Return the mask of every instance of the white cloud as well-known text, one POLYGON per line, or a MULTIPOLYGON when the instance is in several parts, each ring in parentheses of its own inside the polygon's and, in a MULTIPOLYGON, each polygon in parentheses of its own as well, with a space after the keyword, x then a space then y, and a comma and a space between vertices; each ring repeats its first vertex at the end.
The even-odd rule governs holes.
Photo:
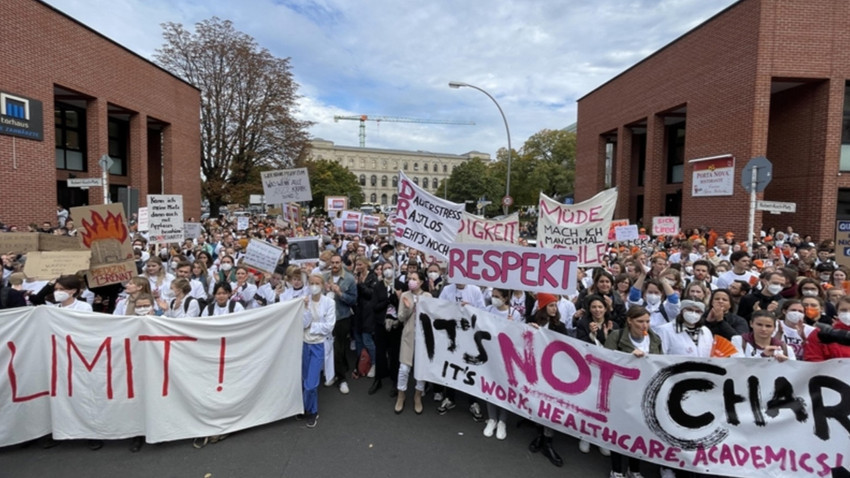
POLYGON ((358 122, 352 121, 333 122, 333 115, 383 115, 476 122, 476 126, 460 126, 398 123, 367 124, 367 146, 456 153, 478 150, 492 154, 507 144, 502 119, 493 103, 481 93, 470 89, 450 90, 446 83, 455 80, 477 85, 495 96, 508 118, 515 150, 537 130, 563 128, 575 121, 577 99, 734 2, 730 0, 622 0, 508 1, 435 0, 417 4, 387 0, 356 2, 344 0, 246 0, 239 2, 200 0, 46 0, 51 5, 148 59, 162 43, 160 23, 171 21, 190 26, 213 15, 233 21, 237 29, 255 37, 259 44, 278 56, 291 58, 294 76, 301 86, 300 117, 316 122, 310 134, 344 145, 358 145, 358 122))

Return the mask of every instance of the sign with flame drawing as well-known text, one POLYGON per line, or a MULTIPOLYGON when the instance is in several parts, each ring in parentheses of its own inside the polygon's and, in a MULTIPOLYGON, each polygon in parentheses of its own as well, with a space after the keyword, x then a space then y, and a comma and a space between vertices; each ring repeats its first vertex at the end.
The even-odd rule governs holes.
POLYGON ((94 287, 123 282, 130 279, 136 272, 132 248, 131 239, 121 204, 108 204, 91 206, 72 208, 71 213, 78 223, 80 240, 84 248, 91 250, 91 264, 87 277, 90 287, 94 287))

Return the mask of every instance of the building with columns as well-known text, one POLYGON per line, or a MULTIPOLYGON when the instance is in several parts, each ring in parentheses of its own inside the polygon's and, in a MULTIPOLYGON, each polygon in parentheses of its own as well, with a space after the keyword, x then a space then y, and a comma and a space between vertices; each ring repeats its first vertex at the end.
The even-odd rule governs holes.
POLYGON ((107 153, 113 161, 108 171, 108 195, 111 202, 138 200, 138 205, 145 205, 146 194, 182 194, 185 217, 200 215, 200 93, 198 89, 45 3, 37 0, 4 0, 0 5, 0 35, 4 46, 0 54, 0 136, 0 164, 5 186, 0 189, 0 221, 23 228, 30 222, 56 221, 56 204, 69 207, 104 203, 103 187, 69 187, 68 179, 101 178, 102 172, 98 160, 107 153))
POLYGON ((448 179, 455 167, 473 158, 490 159, 490 155, 486 153, 474 152, 458 155, 420 151, 411 151, 335 145, 333 142, 317 138, 311 141, 309 160, 331 160, 339 163, 353 173, 358 178, 365 197, 364 202, 385 206, 397 204, 398 171, 402 171, 421 187, 436 196, 445 197, 448 179))
POLYGON ((756 213, 756 228, 793 226, 796 231, 820 239, 833 237, 836 218, 850 219, 850 123, 850 3, 845 0, 741 0, 726 9, 578 100, 576 201, 585 200, 608 186, 617 186, 620 192, 615 217, 649 225, 655 215, 680 216, 683 228, 707 225, 745 237, 748 228, 749 194, 740 186, 742 169, 751 158, 765 155, 773 164, 772 180, 758 199, 796 203, 796 213, 756 213), (732 188, 729 195, 704 196, 694 189, 694 160, 730 154, 734 159, 732 188))

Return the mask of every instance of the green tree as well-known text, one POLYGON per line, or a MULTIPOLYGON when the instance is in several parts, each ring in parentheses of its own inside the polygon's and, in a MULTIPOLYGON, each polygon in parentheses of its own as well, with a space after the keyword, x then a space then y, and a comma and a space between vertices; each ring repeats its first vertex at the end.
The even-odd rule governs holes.
MULTIPOLYGON (((448 200, 458 203, 463 203, 468 200, 476 202, 482 196, 493 202, 497 206, 504 191, 494 179, 491 173, 491 165, 480 158, 475 158, 454 168, 449 179, 448 188, 448 200)), ((487 213, 491 213, 499 207, 488 207, 487 213)), ((474 210, 476 204, 472 203, 472 208, 467 210, 474 210)))
POLYGON ((561 197, 574 192, 576 141, 575 133, 562 130, 552 130, 544 129, 528 138, 512 164, 512 194, 517 205, 530 205, 537 204, 540 191, 551 197, 557 196, 561 197))
POLYGON ((362 189, 357 178, 352 172, 335 161, 322 159, 322 160, 307 161, 303 164, 308 170, 312 195, 313 199, 311 203, 311 207, 324 208, 325 196, 347 196, 349 200, 349 207, 353 209, 359 207, 363 201, 363 194, 362 189))
POLYGON ((155 60, 164 68, 199 88, 201 96, 201 155, 202 193, 209 201, 211 215, 217 215, 220 206, 245 194, 245 184, 259 180, 256 169, 263 166, 273 169, 287 168, 305 156, 308 138, 306 130, 310 123, 295 119, 297 83, 293 80, 289 58, 277 58, 266 49, 260 47, 252 37, 234 29, 232 22, 214 17, 196 24, 194 33, 187 30, 179 23, 162 24, 165 43, 155 54, 155 60))

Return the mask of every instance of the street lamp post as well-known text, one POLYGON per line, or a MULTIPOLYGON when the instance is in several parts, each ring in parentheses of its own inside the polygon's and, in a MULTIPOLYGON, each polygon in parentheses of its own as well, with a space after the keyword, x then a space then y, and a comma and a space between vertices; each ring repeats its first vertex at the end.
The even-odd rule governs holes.
MULTIPOLYGON (((506 129, 508 149, 507 171, 506 184, 506 198, 510 198, 510 190, 511 168, 512 152, 509 126, 504 112, 495 98, 482 88, 467 83, 452 81, 448 85, 452 88, 457 89, 463 87, 467 87, 475 89, 481 92, 491 99, 498 109, 502 117, 506 129)), ((504 201, 510 201, 510 199, 503 199, 503 209, 504 214, 508 213, 509 206, 504 201)))

